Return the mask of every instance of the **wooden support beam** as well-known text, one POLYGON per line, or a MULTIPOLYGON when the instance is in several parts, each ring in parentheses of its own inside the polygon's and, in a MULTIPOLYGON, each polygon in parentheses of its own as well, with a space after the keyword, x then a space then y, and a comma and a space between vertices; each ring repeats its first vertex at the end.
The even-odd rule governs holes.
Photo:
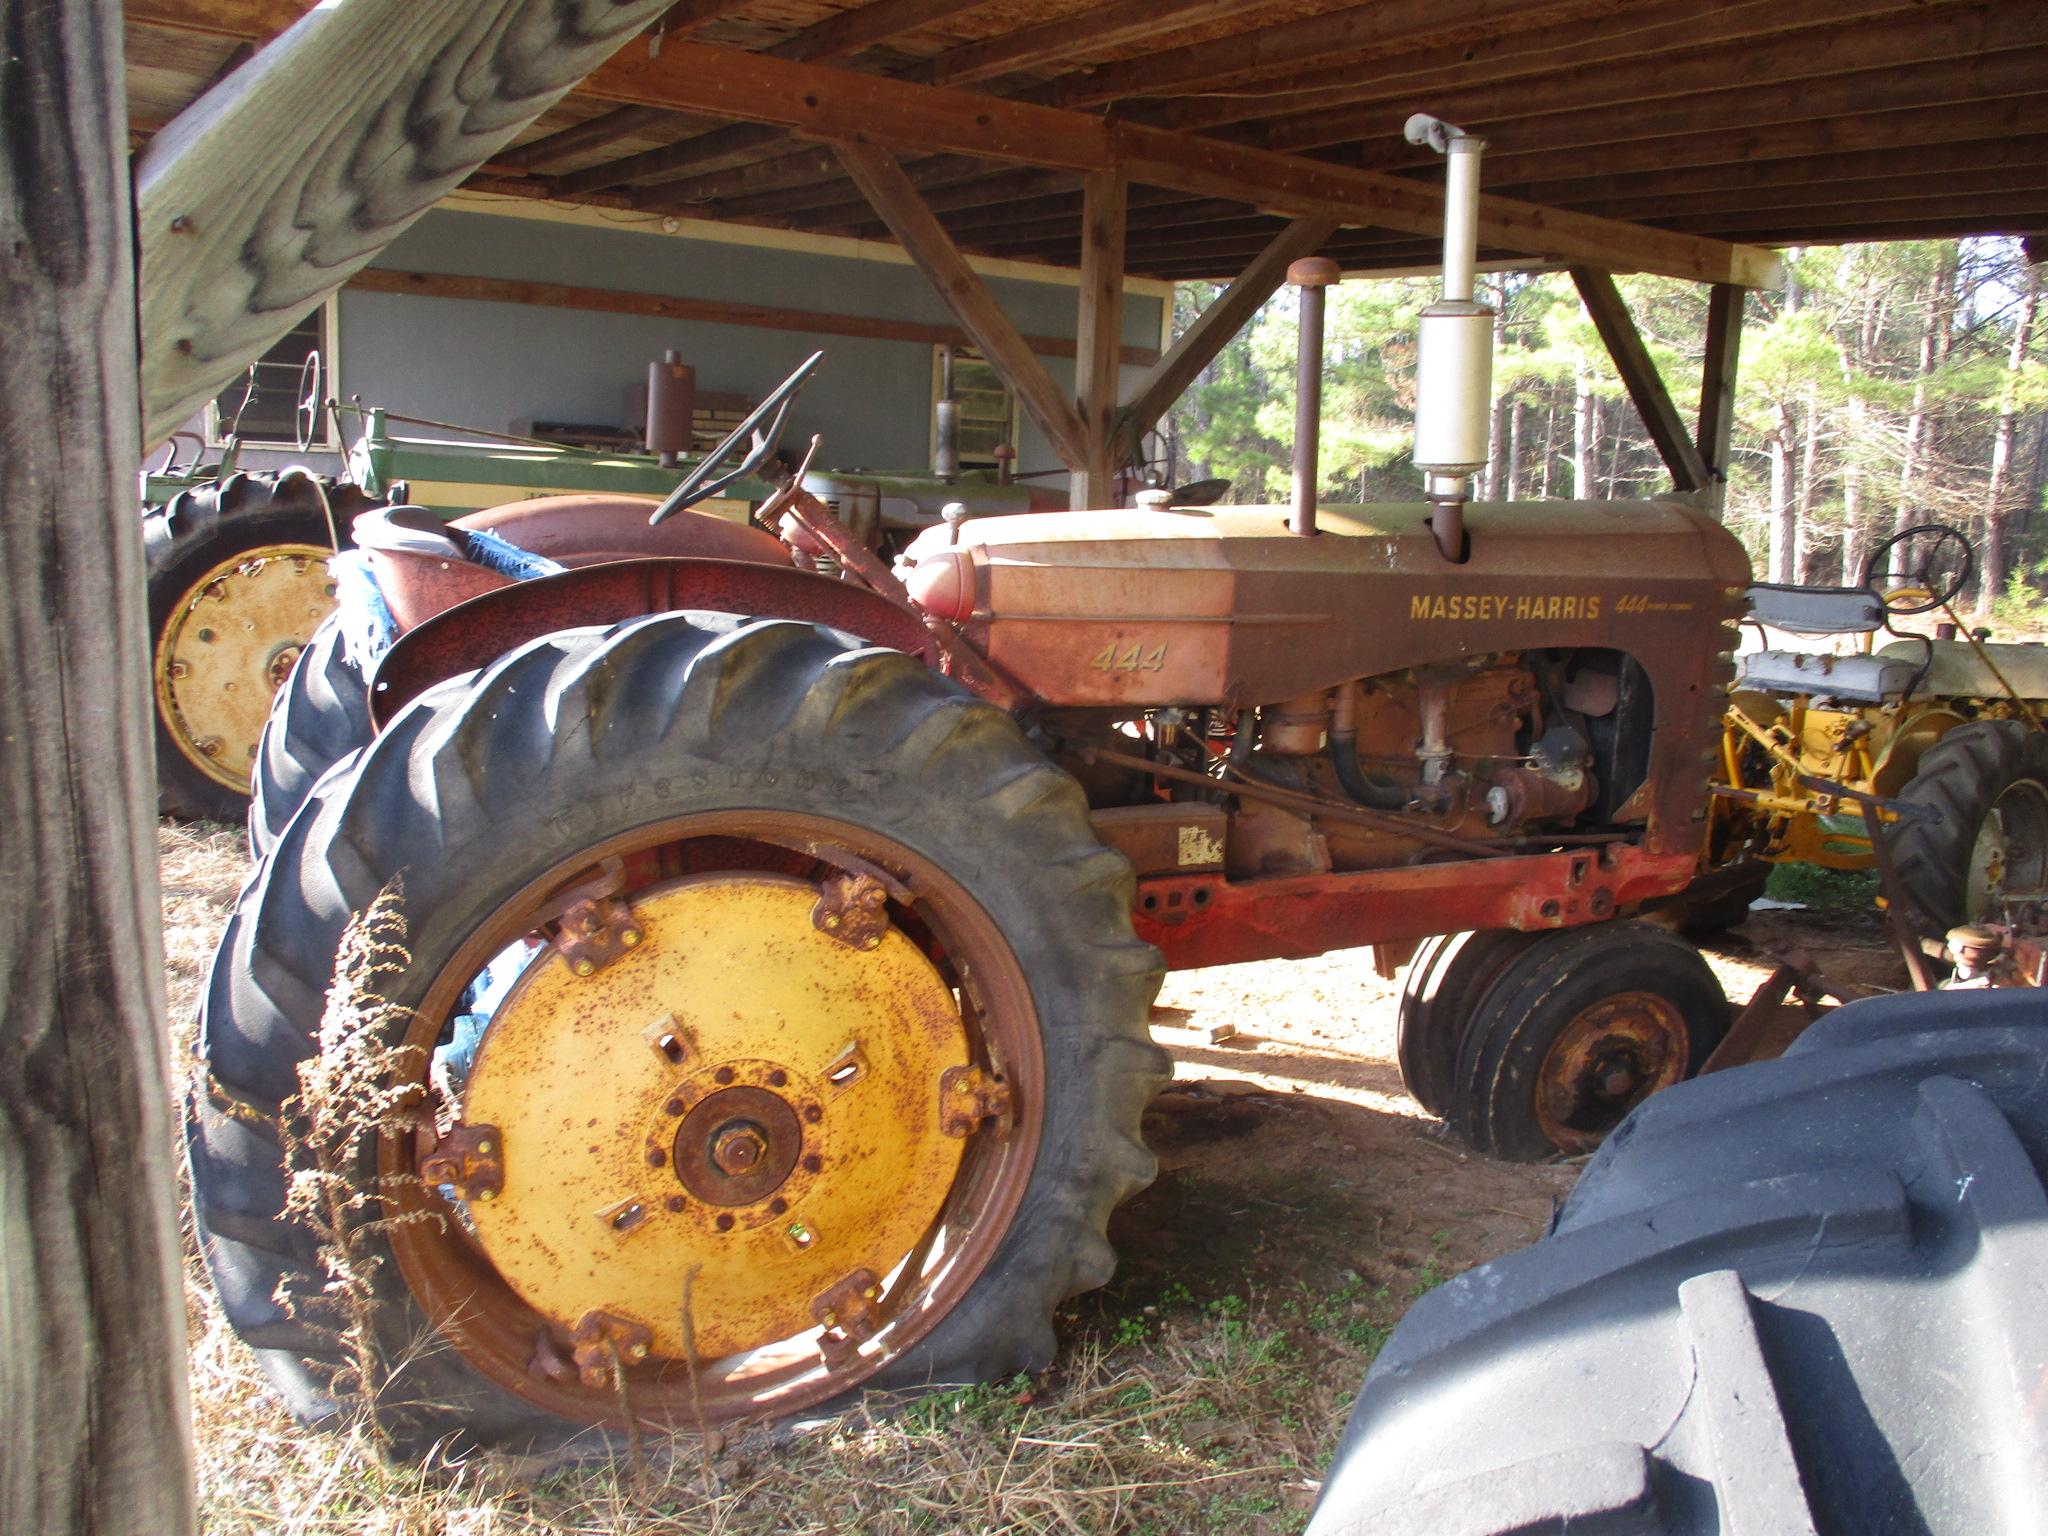
MULTIPOLYGON (((961 328, 889 319, 640 292, 498 278, 367 268, 350 278, 348 291, 551 307, 790 332, 936 345, 972 346, 973 338, 961 328)), ((1030 351, 1042 356, 1069 358, 1077 356, 1077 342, 1068 338, 1027 335, 1021 338, 1030 351)), ((1157 349, 1129 346, 1121 348, 1120 362, 1146 367, 1158 361, 1157 349)))
POLYGON ((1574 20, 1611 15, 1628 9, 1628 0, 1525 0, 1519 4, 1502 4, 1500 0, 1373 0, 1364 3, 1105 66, 1065 82, 1056 99, 1065 107, 1096 105, 1129 97, 1164 95, 1202 89, 1300 65, 1396 56, 1422 48, 1472 43, 1574 20))
POLYGON ((939 85, 960 86, 1053 63, 1069 69, 1077 62, 1166 33, 1228 18, 1264 7, 1269 0, 1117 0, 1113 3, 963 45, 937 56, 924 67, 906 73, 906 78, 939 85))
POLYGON ((0 1531, 54 1536, 189 1536, 196 1528, 172 1106, 157 865, 149 634, 135 474, 138 458, 135 300, 120 8, 97 0, 44 0, 6 12, 6 85, 0 104, 0 406, 0 740, 0 878, 11 898, 0 906, 0 1196, 0 1313, 0 1531))
POLYGON ((1600 270, 1574 266, 1569 272, 1585 307, 1609 353, 1652 442, 1669 470, 1677 492, 1690 493, 1700 490, 1709 480, 1709 469, 1680 416, 1611 276, 1600 270))
MULTIPOLYGON (((1404 178, 1363 172, 1335 164, 968 92, 925 86, 697 44, 681 44, 651 63, 634 53, 611 62, 586 81, 585 94, 773 123, 809 136, 890 145, 1077 172, 1122 170, 1129 181, 1207 196, 1230 197, 1291 215, 1330 218, 1436 236, 1443 219, 1441 190, 1404 178)), ((1703 281, 1733 280, 1748 286, 1773 286, 1777 282, 1778 261, 1768 253, 1489 197, 1480 199, 1480 241, 1531 255, 1703 281)))
POLYGON ((845 167, 918 267, 922 270, 978 347, 1019 398, 1029 414, 1069 469, 1087 463, 1086 433, 1074 409, 982 283, 891 155, 868 144, 845 142, 834 145, 845 167))
POLYGON ((1302 219, 1287 226, 1240 272, 1138 383, 1122 414, 1133 437, 1151 428, 1285 280, 1287 268, 1295 259, 1318 252, 1338 227, 1330 220, 1302 219))
POLYGON ((1741 288, 1717 283, 1710 292, 1696 445, 1707 475, 1703 491, 1706 507, 1718 518, 1723 515, 1729 466, 1742 324, 1746 295, 1741 288))
POLYGON ((1120 176, 1107 172, 1089 175, 1084 182, 1076 372, 1077 408, 1086 460, 1070 477, 1070 506, 1077 510, 1116 506, 1116 476, 1121 456, 1115 430, 1118 399, 1128 186, 1120 176))

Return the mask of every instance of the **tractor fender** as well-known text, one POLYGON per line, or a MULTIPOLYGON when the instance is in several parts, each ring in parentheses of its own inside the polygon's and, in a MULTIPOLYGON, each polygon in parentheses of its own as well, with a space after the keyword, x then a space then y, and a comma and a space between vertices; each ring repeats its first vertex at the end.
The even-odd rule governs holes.
POLYGON ((482 666, 532 640, 556 631, 680 610, 716 611, 758 618, 786 618, 836 629, 871 643, 915 655, 930 665, 938 659, 935 641, 915 612, 869 590, 834 578, 755 561, 674 557, 617 561, 574 569, 484 593, 448 608, 403 634, 377 665, 370 687, 372 717, 379 730, 411 699, 442 680, 482 666))

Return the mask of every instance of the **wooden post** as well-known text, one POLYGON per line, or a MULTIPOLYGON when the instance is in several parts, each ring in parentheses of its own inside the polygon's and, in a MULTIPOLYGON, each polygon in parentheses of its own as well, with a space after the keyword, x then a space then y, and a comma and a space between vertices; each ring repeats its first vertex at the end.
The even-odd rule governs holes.
POLYGON ((1118 395, 1128 188, 1123 178, 1112 173, 1090 174, 1084 184, 1075 392, 1084 439, 1085 461, 1070 477, 1070 506, 1075 510, 1116 506, 1116 473, 1125 454, 1115 436, 1118 395))
POLYGON ((1743 314, 1746 296, 1745 289, 1729 284, 1715 284, 1711 291, 1702 372, 1702 389, 1697 428, 1697 446, 1706 471, 1706 482, 1701 493, 1704 506, 1719 519, 1724 509, 1743 314))
POLYGON ((0 80, 0 352, 0 822, 0 1122, 0 1531, 186 1536, 195 1526, 156 865, 149 666, 137 485, 138 407, 121 8, 95 0, 11 0, 0 80))

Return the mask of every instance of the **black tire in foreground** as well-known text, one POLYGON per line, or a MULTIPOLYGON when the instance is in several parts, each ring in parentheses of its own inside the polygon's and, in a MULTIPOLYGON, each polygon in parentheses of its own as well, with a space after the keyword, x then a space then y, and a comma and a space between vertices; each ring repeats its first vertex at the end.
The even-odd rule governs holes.
POLYGON ((1913 994, 1850 1005, 1813 1029, 1779 1061, 1738 1068, 1659 1096, 1635 1112, 1592 1161, 1545 1240, 1460 1276, 1417 1302, 1378 1357, 1356 1404, 1310 1529, 1311 1536, 1592 1531, 1701 1536, 1878 1533, 2034 1533, 2048 1527, 2048 1192, 2048 1010, 2039 992, 1913 994))
POLYGON ((337 620, 331 615, 317 630, 297 660, 286 683, 273 702, 260 739, 248 819, 249 842, 255 859, 264 858, 320 778, 345 756, 368 743, 374 733, 366 680, 361 670, 346 656, 337 620))
POLYGON ((1732 1018, 1721 985, 1694 948, 1667 931, 1642 922, 1616 921, 1545 933, 1509 952, 1473 1004, 1459 1040, 1443 1113, 1458 1135, 1477 1150, 1517 1161, 1590 1152, 1643 1100, 1694 1075, 1726 1033, 1732 1018))
POLYGON ((2004 893, 2048 890, 2048 737, 2014 721, 1984 720, 1962 725, 1948 732, 1921 756, 1914 775, 1897 798, 1938 813, 1934 818, 1903 820, 1890 835, 1902 885, 1938 930, 1996 915, 2004 893))
POLYGON ((246 814, 258 740, 268 706, 310 635, 333 606, 324 564, 337 530, 344 539, 352 516, 368 504, 359 491, 299 473, 277 476, 239 472, 184 491, 143 516, 155 707, 159 807, 162 814, 235 822, 246 814))
POLYGON ((447 1441, 533 1449, 599 1445, 628 1418, 654 1431, 823 1409, 866 1389, 908 1391, 1009 1375, 1052 1358, 1052 1308, 1112 1274, 1106 1217, 1154 1174, 1138 1121, 1165 1063, 1145 1033, 1160 957, 1132 935, 1130 868, 1095 839, 1080 788, 1032 749, 1011 720, 908 658, 798 623, 675 614, 537 641, 414 702, 354 762, 320 780, 236 905, 202 1001, 203 1071, 187 1133, 198 1232, 226 1314, 302 1417, 333 1414, 332 1381, 355 1364, 318 1302, 326 1276, 313 1234, 284 1215, 287 1173, 277 1117, 320 1038, 322 1003, 344 928, 399 876, 408 934, 381 977, 381 1038, 447 1125, 508 1083, 479 1156, 501 1157, 502 1189, 416 1163, 409 1138, 364 1139, 352 1177, 380 1194, 355 1236, 371 1284, 365 1331, 386 1370, 378 1413, 401 1453, 447 1441), (898 989, 810 994, 787 979, 888 962, 938 1000, 916 1025, 968 1059, 942 1076, 896 1078, 887 1063, 915 1046, 876 1026, 898 989), (534 935, 554 945, 522 965, 466 1063, 452 1022, 481 963, 534 935), (499 1241, 562 1188, 609 1171, 625 1148, 615 1208, 571 1201, 545 1244, 499 1241), (618 902, 631 934, 588 979, 565 891, 618 902), (637 1254, 652 1254, 659 1290, 639 1324, 609 1299, 580 1317, 547 1299, 602 1294, 637 1254), (929 1223, 897 1260, 862 1260, 854 1209, 929 1223), (834 1141, 847 1120, 885 1130, 907 1114, 923 1164, 899 1163, 888 1135, 834 1141), (890 919, 872 945, 844 934, 828 898, 864 885, 846 920, 890 919), (690 1131, 702 1106, 751 1097, 710 1131, 711 1168, 690 1131), (778 961, 704 971, 711 950, 766 944, 778 961), (794 1313, 801 1325, 716 1343, 719 1331, 794 1313), (789 1168, 779 1194, 752 1182, 768 1166, 789 1168), (950 1154, 958 1168, 929 1189, 918 1180, 950 1154), (794 1053, 799 1038, 838 1052, 829 1063, 794 1053), (746 1014, 773 991, 784 1014, 746 1014), (738 976, 730 1007, 705 998, 738 976), (734 1267, 742 1240, 769 1247, 734 1267))

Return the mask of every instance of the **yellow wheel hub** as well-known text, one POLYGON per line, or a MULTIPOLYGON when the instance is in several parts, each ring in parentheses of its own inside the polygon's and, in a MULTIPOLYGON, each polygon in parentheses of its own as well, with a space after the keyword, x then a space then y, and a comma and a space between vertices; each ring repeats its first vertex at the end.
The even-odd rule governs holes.
POLYGON ((462 1095, 462 1122, 502 1164, 502 1186, 466 1203, 476 1237, 505 1282, 564 1334, 628 1339, 625 1354, 709 1361, 825 1327, 862 1337, 858 1321, 939 1220, 960 1169, 967 1140, 942 1114, 942 1078, 971 1060, 954 992, 913 942, 892 926, 845 941, 815 886, 777 875, 692 876, 634 896, 615 959, 595 968, 550 949, 529 966, 491 1018, 462 1095))
POLYGON ((154 671, 158 710, 180 752, 212 779, 232 789, 247 791, 261 732, 273 699, 310 636, 334 606, 333 587, 325 567, 326 547, 279 543, 239 553, 207 570, 185 593, 158 635, 154 671))

